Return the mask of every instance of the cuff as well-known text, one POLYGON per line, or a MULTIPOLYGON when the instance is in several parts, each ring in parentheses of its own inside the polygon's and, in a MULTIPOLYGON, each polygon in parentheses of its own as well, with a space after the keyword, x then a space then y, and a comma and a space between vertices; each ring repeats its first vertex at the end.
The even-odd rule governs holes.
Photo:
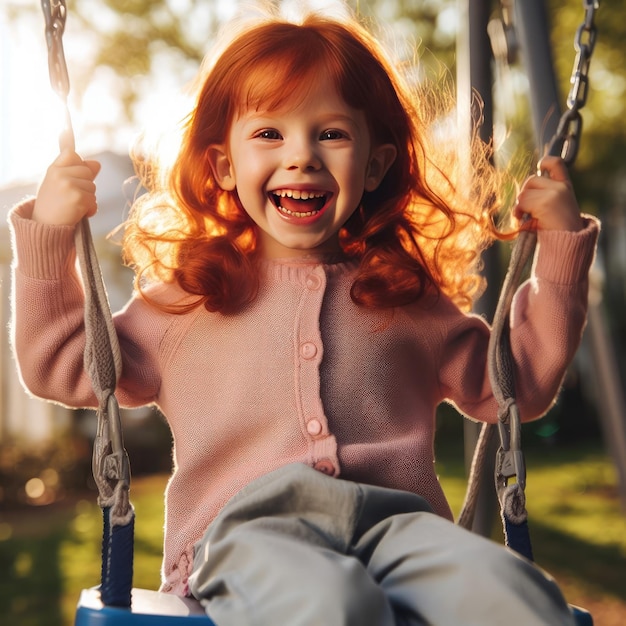
POLYGON ((42 224, 31 219, 34 203, 34 197, 15 206, 9 213, 9 220, 12 236, 12 246, 14 254, 14 267, 22 274, 31 278, 46 280, 54 280, 66 276, 69 267, 74 265, 75 259, 74 226, 42 224))
POLYGON ((585 215, 583 216, 584 226, 582 230, 576 232, 564 231, 538 231, 538 248, 535 261, 534 274, 540 279, 559 284, 574 284, 587 279, 590 268, 595 256, 596 246, 601 224, 597 218, 585 215))

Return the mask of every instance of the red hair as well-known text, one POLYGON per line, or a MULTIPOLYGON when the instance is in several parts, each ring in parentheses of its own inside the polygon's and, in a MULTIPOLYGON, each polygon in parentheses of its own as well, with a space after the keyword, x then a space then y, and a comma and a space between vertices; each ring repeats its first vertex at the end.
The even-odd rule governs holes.
POLYGON ((491 219, 496 203, 494 172, 486 158, 486 149, 476 139, 470 142, 473 156, 468 161, 481 170, 470 192, 458 186, 459 171, 455 140, 435 141, 431 133, 439 110, 433 106, 433 90, 407 88, 372 36, 355 22, 339 22, 312 15, 298 25, 273 18, 249 28, 235 38, 206 73, 194 109, 187 120, 181 147, 164 189, 148 183, 148 193, 136 200, 124 237, 125 259, 135 267, 139 288, 144 277, 176 281, 210 311, 235 312, 255 297, 258 279, 256 226, 235 200, 234 193, 221 190, 214 178, 207 157, 212 144, 224 144, 231 122, 243 110, 260 107, 277 108, 305 94, 320 72, 329 76, 347 105, 365 112, 374 144, 393 143, 398 155, 377 190, 365 193, 361 204, 339 233, 343 253, 360 262, 351 293, 354 302, 370 307, 398 306, 413 302, 432 289, 446 293, 463 308, 469 308, 482 283, 476 271, 482 250, 497 235, 491 219))

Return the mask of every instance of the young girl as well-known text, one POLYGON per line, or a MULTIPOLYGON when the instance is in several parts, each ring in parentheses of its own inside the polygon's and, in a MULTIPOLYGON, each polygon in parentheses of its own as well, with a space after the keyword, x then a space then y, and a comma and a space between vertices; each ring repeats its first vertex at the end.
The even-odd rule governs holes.
MULTIPOLYGON (((465 313, 480 284, 474 271, 482 247, 493 240, 494 178, 474 153, 472 160, 478 181, 470 190, 450 159, 450 143, 433 139, 424 95, 409 91, 372 37, 356 24, 309 16, 300 26, 272 18, 242 29, 205 73, 173 170, 164 174, 151 164, 149 192, 137 201, 123 240, 126 259, 137 269, 137 293, 115 319, 124 360, 117 396, 126 407, 156 404, 170 422, 174 442, 174 470, 167 489, 163 591, 197 596, 217 625, 385 625, 399 624, 572 624, 572 617, 554 582, 531 564, 500 546, 456 527, 433 467, 434 416, 437 405, 446 399, 475 420, 496 422, 497 410, 485 370, 489 328, 481 318, 465 313)), ((74 270, 74 224, 97 210, 94 184, 99 165, 64 150, 48 170, 37 197, 14 208, 11 217, 15 249, 14 342, 24 383, 33 394, 74 407, 94 406, 94 398, 83 370, 83 291, 74 270)), ((532 277, 517 293, 510 334, 523 419, 536 419, 549 408, 579 342, 586 315, 588 273, 599 228, 593 218, 581 217, 562 161, 546 157, 540 166, 550 175, 530 178, 522 188, 513 214, 529 214, 540 241, 532 277)))

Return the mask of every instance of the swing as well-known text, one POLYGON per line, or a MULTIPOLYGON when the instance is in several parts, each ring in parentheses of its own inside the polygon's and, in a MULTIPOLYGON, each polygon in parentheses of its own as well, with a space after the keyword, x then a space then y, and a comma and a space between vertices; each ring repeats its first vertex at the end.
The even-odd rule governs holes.
MULTIPOLYGON (((93 474, 99 493, 98 500, 103 512, 103 533, 101 583, 99 587, 83 590, 76 611, 75 626, 166 626, 187 625, 210 626, 214 624, 196 600, 159 592, 132 588, 134 510, 129 500, 130 470, 128 457, 124 448, 118 404, 114 393, 121 369, 120 350, 87 218, 83 218, 76 230, 77 255, 85 287, 85 328, 86 332, 85 363, 99 405, 97 411, 98 424, 93 453, 93 474)), ((524 268, 534 252, 536 235, 530 231, 523 231, 516 241, 494 319, 489 346, 489 375, 499 408, 498 426, 484 424, 477 444, 459 525, 470 529, 477 501, 478 479, 488 443, 497 428, 501 440, 496 462, 496 488, 501 508, 506 545, 532 560, 524 493, 526 470, 520 443, 520 418, 515 399, 510 356, 506 332, 511 301, 520 281, 524 268)), ((596 0, 584 0, 585 20, 577 32, 577 52, 567 110, 563 115, 548 151, 562 157, 567 165, 571 165, 576 156, 581 125, 580 109, 585 105, 588 67, 595 40, 594 13, 598 6, 596 0)), ((69 83, 62 42, 67 12, 64 0, 41 0, 45 20, 51 85, 65 104, 65 129, 60 140, 61 148, 75 148, 67 100, 69 83)), ((591 615, 582 609, 572 607, 577 626, 593 626, 591 615)))

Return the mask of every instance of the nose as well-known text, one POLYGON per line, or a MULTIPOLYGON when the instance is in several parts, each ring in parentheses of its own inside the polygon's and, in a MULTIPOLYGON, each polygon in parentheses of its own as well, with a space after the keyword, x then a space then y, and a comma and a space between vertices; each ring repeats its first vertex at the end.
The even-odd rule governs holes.
POLYGON ((285 168, 289 170, 314 171, 319 171, 322 167, 322 162, 314 146, 308 139, 303 139, 295 140, 295 139, 287 145, 284 161, 285 168))

